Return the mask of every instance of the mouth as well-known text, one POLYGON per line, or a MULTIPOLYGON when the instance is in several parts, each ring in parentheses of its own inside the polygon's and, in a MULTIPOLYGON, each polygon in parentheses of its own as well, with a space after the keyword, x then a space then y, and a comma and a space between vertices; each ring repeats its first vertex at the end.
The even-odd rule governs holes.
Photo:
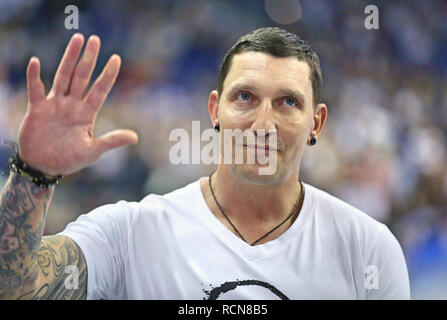
POLYGON ((255 145, 249 144, 251 145, 244 144, 244 148, 245 147, 256 150, 271 151, 269 152, 276 151, 277 153, 278 149, 272 146, 268 145, 263 145, 253 144, 255 145))

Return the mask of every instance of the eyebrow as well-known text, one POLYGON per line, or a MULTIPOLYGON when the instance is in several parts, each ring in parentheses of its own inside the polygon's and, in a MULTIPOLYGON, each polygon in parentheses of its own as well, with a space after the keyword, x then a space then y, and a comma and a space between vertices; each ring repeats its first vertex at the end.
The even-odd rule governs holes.
POLYGON ((235 84, 228 90, 229 94, 230 95, 234 93, 236 91, 256 91, 257 89, 255 86, 243 84, 235 84))
MULTIPOLYGON (((304 94, 299 91, 291 89, 281 89, 279 90, 278 91, 279 95, 284 96, 289 96, 297 99, 300 104, 304 106, 304 100, 305 102, 304 94)), ((259 90, 254 86, 245 84, 236 84, 229 88, 229 95, 231 95, 236 91, 255 91, 259 90)))

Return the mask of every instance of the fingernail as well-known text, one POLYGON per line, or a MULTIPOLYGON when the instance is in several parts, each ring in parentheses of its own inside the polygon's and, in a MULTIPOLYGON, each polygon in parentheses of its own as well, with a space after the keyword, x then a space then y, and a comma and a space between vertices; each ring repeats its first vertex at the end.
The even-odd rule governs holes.
POLYGON ((113 56, 112 54, 111 60, 114 59, 118 59, 118 63, 112 63, 112 61, 109 62, 113 65, 108 69, 108 74, 111 75, 116 73, 119 68, 120 64, 119 65, 120 59, 119 55, 115 54, 113 56))
POLYGON ((108 76, 109 75, 112 75, 116 73, 117 69, 117 66, 115 65, 113 65, 109 67, 107 71, 108 76))
POLYGON ((76 33, 72 36, 72 40, 73 40, 78 37, 79 38, 83 39, 83 37, 82 33, 76 32, 78 33, 76 33))

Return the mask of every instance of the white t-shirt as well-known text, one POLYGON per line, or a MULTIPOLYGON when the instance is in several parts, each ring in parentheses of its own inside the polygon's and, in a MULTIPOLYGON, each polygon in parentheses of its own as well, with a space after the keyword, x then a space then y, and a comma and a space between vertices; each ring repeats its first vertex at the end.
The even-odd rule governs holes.
POLYGON ((304 183, 305 197, 300 214, 291 226, 279 237, 266 243, 252 247, 231 232, 209 210, 200 187, 200 179, 184 187, 162 196, 150 194, 139 202, 121 201, 99 207, 69 224, 61 234, 68 236, 79 245, 86 259, 88 274, 87 299, 267 299, 410 299, 410 292, 407 268, 401 247, 388 228, 352 206, 310 185, 304 183))

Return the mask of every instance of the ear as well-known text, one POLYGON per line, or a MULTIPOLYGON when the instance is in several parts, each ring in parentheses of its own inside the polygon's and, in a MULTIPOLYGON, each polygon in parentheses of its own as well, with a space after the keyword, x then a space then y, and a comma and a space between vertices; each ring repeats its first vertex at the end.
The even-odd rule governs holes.
POLYGON ((218 102, 219 98, 217 90, 213 90, 210 94, 209 96, 208 105, 208 109, 211 121, 213 127, 217 124, 219 123, 218 116, 218 109, 219 107, 218 102))
POLYGON ((321 132, 325 124, 327 118, 328 110, 327 106, 323 103, 319 103, 321 104, 318 104, 314 114, 313 121, 313 126, 312 130, 311 135, 317 138, 318 136, 321 132))

